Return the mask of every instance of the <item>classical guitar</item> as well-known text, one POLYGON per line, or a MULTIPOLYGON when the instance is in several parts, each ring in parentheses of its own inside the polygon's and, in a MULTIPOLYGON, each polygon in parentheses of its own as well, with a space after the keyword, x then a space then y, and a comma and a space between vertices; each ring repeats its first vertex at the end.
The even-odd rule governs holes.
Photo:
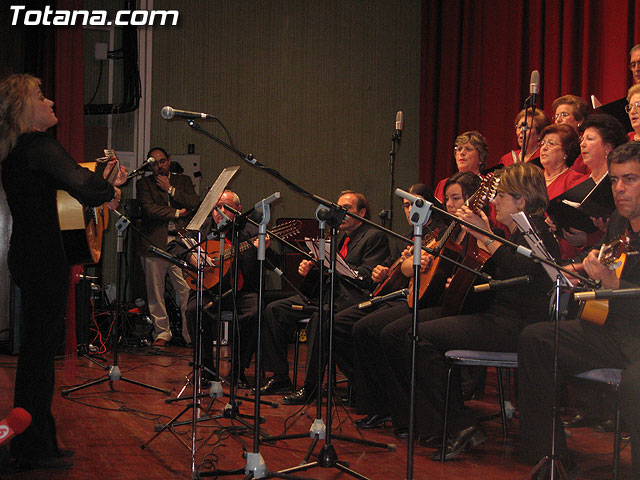
MULTIPOLYGON (((476 277, 473 273, 459 267, 455 272, 449 285, 442 298, 442 315, 445 316, 458 314, 462 309, 476 277)), ((491 176, 484 179, 482 184, 478 191, 479 195, 474 194, 468 203, 469 208, 477 214, 483 208, 494 198, 500 178, 495 176, 491 176)), ((490 257, 489 253, 479 248, 474 237, 469 236, 462 264, 475 270, 480 270, 490 257)))
MULTIPOLYGON (((211 289, 219 283, 220 265, 222 265, 223 277, 227 275, 233 255, 230 244, 228 244, 229 248, 225 248, 224 256, 220 256, 220 242, 216 240, 208 240, 202 245, 203 259, 205 265, 203 275, 203 285, 204 289, 211 289)), ((294 219, 279 225, 270 230, 267 230, 268 233, 281 238, 285 238, 293 236, 299 233, 303 222, 294 219)), ((241 253, 253 247, 253 243, 258 237, 256 236, 248 240, 241 242, 239 246, 239 252, 241 253)), ((194 291, 197 287, 195 278, 191 275, 184 272, 185 279, 189 285, 194 291)), ((179 231, 179 235, 187 246, 191 248, 196 244, 195 239, 183 236, 179 231)), ((243 287, 242 286, 239 278, 239 288, 243 287)))
MULTIPOLYGON (((409 280, 401 271, 401 266, 405 258, 401 256, 389 267, 386 276, 383 281, 379 283, 372 293, 372 297, 374 297, 397 291, 405 286, 409 280)), ((438 231, 434 231, 425 236, 423 240, 423 245, 426 246, 438 235, 438 231)))
MULTIPOLYGON (((63 244, 68 261, 72 265, 94 264, 100 262, 103 233, 108 225, 108 208, 104 205, 96 207, 88 207, 84 206, 67 192, 62 190, 57 190, 57 211, 63 244)), ((102 172, 109 161, 116 160, 116 164, 107 179, 112 185, 118 174, 120 167, 115 151, 104 149, 105 157, 98 159, 94 162, 81 163, 80 165, 93 171, 102 172)))
MULTIPOLYGON (((599 262, 616 271, 617 278, 620 278, 626 258, 626 252, 629 248, 630 241, 629 237, 625 235, 621 235, 609 243, 601 247, 598 257, 599 262)), ((601 326, 605 323, 609 310, 609 301, 600 299, 598 300, 590 300, 582 301, 579 307, 579 318, 601 326)))
MULTIPOLYGON (((432 299, 434 304, 439 300, 444 292, 444 286, 447 278, 453 270, 453 265, 439 256, 436 256, 426 270, 420 274, 420 283, 419 298, 422 299, 427 292, 432 299)), ((490 172, 484 179, 476 191, 465 203, 472 211, 477 212, 486 206, 495 195, 499 179, 494 172, 490 172)), ((426 247, 432 248, 439 252, 445 248, 445 256, 457 257, 460 253, 461 249, 459 245, 450 240, 454 231, 457 231, 458 223, 453 221, 445 231, 438 241, 431 239, 426 247)), ((407 299, 409 306, 413 307, 413 279, 411 279, 409 286, 409 292, 407 299)))

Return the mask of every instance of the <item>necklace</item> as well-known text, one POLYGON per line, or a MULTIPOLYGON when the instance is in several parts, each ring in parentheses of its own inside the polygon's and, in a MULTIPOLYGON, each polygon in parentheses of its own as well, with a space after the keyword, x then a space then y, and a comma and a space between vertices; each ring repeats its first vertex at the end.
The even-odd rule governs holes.
POLYGON ((564 169, 557 174, 550 177, 545 176, 546 185, 548 186, 560 176, 568 170, 568 167, 565 167, 564 169))

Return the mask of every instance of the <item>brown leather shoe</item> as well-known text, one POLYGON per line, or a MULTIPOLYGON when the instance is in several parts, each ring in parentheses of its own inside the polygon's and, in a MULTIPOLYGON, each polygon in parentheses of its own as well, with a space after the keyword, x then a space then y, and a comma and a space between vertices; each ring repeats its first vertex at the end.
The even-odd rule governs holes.
POLYGON ((161 338, 157 338, 153 343, 153 347, 159 347, 161 348, 166 346, 168 342, 167 341, 167 340, 161 338))

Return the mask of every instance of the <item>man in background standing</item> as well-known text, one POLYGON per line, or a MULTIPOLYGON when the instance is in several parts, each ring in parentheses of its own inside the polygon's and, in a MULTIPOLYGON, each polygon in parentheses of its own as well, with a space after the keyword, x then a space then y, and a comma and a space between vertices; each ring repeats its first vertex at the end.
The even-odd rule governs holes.
MULTIPOLYGON (((166 151, 159 147, 154 147, 148 153, 147 158, 151 157, 156 160, 151 165, 152 175, 143 178, 137 182, 137 195, 142 212, 142 231, 156 247, 164 249, 169 242, 174 239, 178 230, 186 227, 189 214, 198 207, 199 199, 191 180, 188 176, 170 172, 171 161, 166 151)), ((188 331, 185 313, 188 301, 189 287, 184 278, 180 268, 161 258, 153 256, 148 250, 149 242, 143 241, 142 259, 146 282, 147 300, 154 327, 154 346, 163 347, 172 339, 169 320, 164 300, 166 276, 168 276, 179 298, 182 323, 182 336, 187 343, 191 342, 188 331)))

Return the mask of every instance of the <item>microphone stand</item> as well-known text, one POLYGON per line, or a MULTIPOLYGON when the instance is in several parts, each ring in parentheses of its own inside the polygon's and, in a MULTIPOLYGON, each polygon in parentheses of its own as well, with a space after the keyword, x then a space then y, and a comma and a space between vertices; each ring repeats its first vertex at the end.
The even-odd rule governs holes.
POLYGON ((108 368, 109 372, 105 377, 93 380, 78 386, 61 391, 62 395, 66 396, 76 391, 107 382, 110 382, 111 389, 113 390, 113 382, 119 380, 167 394, 169 394, 170 390, 161 388, 123 377, 118 364, 119 331, 118 324, 121 323, 124 325, 124 318, 125 312, 123 307, 121 294, 122 286, 122 277, 124 250, 124 232, 130 225, 130 220, 126 217, 116 210, 112 211, 120 217, 115 226, 117 232, 117 255, 116 278, 116 295, 112 336, 113 356, 113 364, 108 368))
POLYGON ((392 218, 394 194, 395 174, 395 160, 396 154, 399 149, 401 140, 401 130, 396 130, 392 136, 391 150, 389 152, 389 165, 390 177, 389 200, 389 208, 380 212, 379 216, 382 222, 382 226, 392 230, 392 218))

